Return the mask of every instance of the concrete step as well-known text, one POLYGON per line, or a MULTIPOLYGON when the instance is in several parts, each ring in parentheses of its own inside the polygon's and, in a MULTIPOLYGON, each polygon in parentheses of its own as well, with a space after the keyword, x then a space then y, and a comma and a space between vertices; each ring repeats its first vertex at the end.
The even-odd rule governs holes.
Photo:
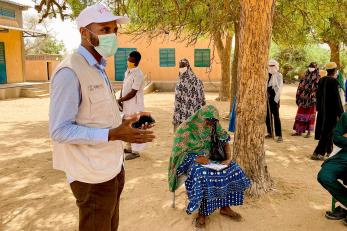
POLYGON ((21 89, 21 97, 34 98, 40 98, 49 96, 49 94, 48 90, 41 89, 39 88, 30 87, 26 87, 21 89))
POLYGON ((48 93, 44 94, 36 95, 35 99, 36 98, 47 98, 51 96, 49 95, 51 94, 48 93))

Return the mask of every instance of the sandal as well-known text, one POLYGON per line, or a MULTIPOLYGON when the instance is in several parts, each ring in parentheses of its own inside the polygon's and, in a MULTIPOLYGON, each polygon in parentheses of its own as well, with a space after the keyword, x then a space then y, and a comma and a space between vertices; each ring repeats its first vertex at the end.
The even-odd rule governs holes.
POLYGON ((124 149, 124 153, 132 153, 132 151, 127 149, 124 149))
POLYGON ((221 208, 220 213, 221 215, 226 216, 231 219, 235 221, 240 222, 242 220, 242 216, 238 213, 230 209, 231 210, 226 212, 222 209, 221 208))
POLYGON ((140 157, 140 154, 136 153, 128 153, 127 155, 126 153, 125 160, 130 160, 135 159, 140 157))
POLYGON ((337 207, 336 208, 334 212, 330 211, 327 211, 325 215, 326 218, 330 220, 341 220, 345 218, 346 218, 347 212, 345 209, 339 206, 337 207))
POLYGON ((284 142, 283 141, 283 138, 282 137, 278 137, 277 141, 275 142, 280 143, 284 142))
POLYGON ((200 216, 198 216, 194 219, 195 223, 195 227, 199 229, 205 228, 206 224, 205 222, 203 223, 199 220, 200 216))
POLYGON ((312 159, 310 160, 324 160, 324 155, 316 154, 312 154, 310 158, 312 159))

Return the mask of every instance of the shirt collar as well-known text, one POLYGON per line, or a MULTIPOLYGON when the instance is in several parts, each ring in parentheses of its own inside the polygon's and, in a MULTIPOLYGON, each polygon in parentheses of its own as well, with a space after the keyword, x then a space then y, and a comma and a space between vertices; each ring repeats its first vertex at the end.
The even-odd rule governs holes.
POLYGON ((130 69, 129 68, 127 69, 129 73, 135 71, 136 69, 137 71, 139 67, 137 65, 137 67, 130 69))
POLYGON ((78 51, 78 53, 84 57, 90 66, 95 66, 100 69, 104 70, 107 64, 107 63, 106 59, 102 58, 98 64, 97 60, 94 57, 86 48, 81 45, 80 45, 77 51, 78 51))

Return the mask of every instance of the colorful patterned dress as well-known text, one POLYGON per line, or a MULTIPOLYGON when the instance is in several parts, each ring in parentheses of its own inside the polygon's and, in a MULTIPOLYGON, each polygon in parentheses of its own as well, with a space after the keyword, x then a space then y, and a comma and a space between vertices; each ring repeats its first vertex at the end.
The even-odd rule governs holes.
POLYGON ((175 91, 175 98, 173 120, 173 124, 176 128, 183 122, 185 121, 199 109, 206 104, 205 100, 204 87, 203 82, 196 76, 191 67, 187 59, 182 59, 179 63, 183 63, 187 66, 187 70, 184 74, 179 74, 179 79, 175 91))
POLYGON ((296 97, 296 101, 298 108, 293 129, 299 134, 305 133, 307 131, 313 131, 315 126, 316 114, 316 108, 318 84, 320 76, 319 75, 319 69, 314 70, 316 71, 311 72, 307 71, 304 78, 300 82, 297 92, 296 97))
MULTIPOLYGON (((244 191, 252 185, 250 181, 238 164, 233 162, 226 168, 219 171, 207 168, 202 165, 195 162, 196 158, 201 155, 208 156, 211 146, 210 138, 211 134, 211 128, 206 124, 205 119, 212 118, 219 119, 217 108, 210 105, 203 107, 185 122, 181 124, 176 133, 173 150, 170 160, 169 173, 169 187, 170 191, 175 191, 179 186, 179 177, 187 176, 185 184, 189 201, 186 211, 189 214, 198 210, 200 214, 207 216, 214 212, 216 209, 228 206, 235 206, 243 204, 244 191)), ((230 142, 230 137, 227 132, 222 129, 218 122, 217 128, 217 132, 220 140, 225 143, 230 142)))

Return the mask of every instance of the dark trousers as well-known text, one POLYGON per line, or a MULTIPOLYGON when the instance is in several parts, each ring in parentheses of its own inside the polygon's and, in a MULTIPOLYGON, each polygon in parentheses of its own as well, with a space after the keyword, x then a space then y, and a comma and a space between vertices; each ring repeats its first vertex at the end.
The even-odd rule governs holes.
POLYGON ((282 136, 281 121, 280 122, 279 111, 280 103, 277 104, 272 98, 268 99, 269 102, 267 108, 266 122, 267 130, 268 134, 272 134, 271 125, 272 121, 271 120, 270 112, 271 114, 274 122, 275 132, 276 136, 282 136), (270 109, 269 107, 270 105, 270 109))
POLYGON ((328 154, 332 153, 333 149, 333 141, 332 134, 333 136, 333 131, 322 131, 318 144, 314 152, 315 154, 319 154, 324 156, 327 152, 328 154))
POLYGON ((342 184, 338 181, 338 179, 346 181, 347 169, 347 158, 341 158, 338 153, 337 156, 332 157, 332 158, 327 160, 322 166, 317 178, 319 182, 335 199, 341 203, 346 207, 347 207, 347 188, 342 184))
POLYGON ((125 177, 124 168, 116 177, 115 177, 109 181, 97 184, 91 184, 75 181, 70 184, 73 194, 76 199, 76 203, 79 209, 79 231, 117 231, 119 222, 119 204, 120 196, 124 186, 125 177))

